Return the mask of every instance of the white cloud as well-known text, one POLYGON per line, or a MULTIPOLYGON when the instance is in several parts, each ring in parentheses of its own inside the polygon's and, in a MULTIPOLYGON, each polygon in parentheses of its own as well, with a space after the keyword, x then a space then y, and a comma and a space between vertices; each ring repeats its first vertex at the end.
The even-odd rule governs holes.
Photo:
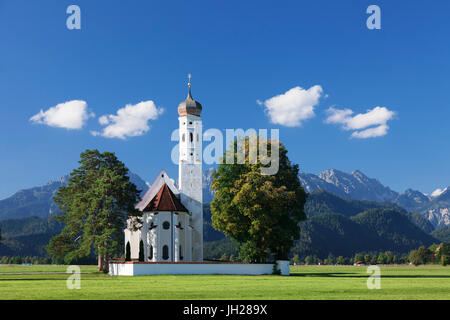
POLYGON ((367 110, 367 112, 358 114, 353 116, 354 112, 350 109, 336 109, 332 106, 326 111, 328 115, 324 123, 341 124, 344 130, 355 130, 351 135, 352 138, 362 138, 360 139, 384 136, 387 134, 389 127, 387 124, 388 121, 393 119, 396 113, 393 111, 389 110, 385 107, 381 107, 377 106, 372 109, 367 110))
POLYGON ((314 109, 318 104, 323 91, 322 87, 320 85, 316 85, 306 90, 298 86, 293 88, 282 94, 273 97, 264 101, 257 100, 258 105, 264 105, 271 122, 289 127, 293 127, 300 126, 304 120, 311 118, 315 116, 314 109))
POLYGON ((389 128, 390 127, 384 124, 383 124, 376 127, 371 128, 360 131, 356 131, 351 134, 351 137, 364 139, 365 138, 378 137, 383 136, 387 134, 389 128))
POLYGON ((104 115, 99 118, 99 123, 104 126, 106 126, 101 132, 91 131, 91 134, 95 136, 100 135, 109 138, 117 138, 124 139, 128 137, 140 136, 147 132, 150 128, 148 121, 151 120, 156 120, 163 111, 163 109, 156 107, 153 101, 149 100, 150 101, 141 102, 134 105, 129 104, 118 110, 116 115, 104 115))
POLYGON ((87 102, 80 100, 74 100, 61 103, 44 111, 42 110, 37 114, 31 117, 30 120, 31 122, 41 124, 45 124, 49 126, 70 129, 81 129, 84 125, 87 120, 91 117, 96 117, 93 113, 88 112, 87 107, 87 102))

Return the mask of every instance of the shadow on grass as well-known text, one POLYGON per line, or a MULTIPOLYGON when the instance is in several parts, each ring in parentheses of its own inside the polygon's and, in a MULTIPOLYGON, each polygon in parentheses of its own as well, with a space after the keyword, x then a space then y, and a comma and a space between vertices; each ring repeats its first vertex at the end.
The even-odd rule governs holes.
MULTIPOLYGON (((291 273, 290 276, 293 277, 325 277, 346 278, 368 278, 372 274, 350 273, 291 273)), ((450 275, 385 275, 381 274, 381 278, 450 278, 450 275)))
MULTIPOLYGON (((67 279, 70 275, 67 275, 67 277, 51 278, 0 278, 0 282, 5 281, 51 281, 66 281, 67 279)), ((82 278, 82 281, 97 280, 108 279, 110 278, 88 278, 84 277, 86 278, 82 278)))

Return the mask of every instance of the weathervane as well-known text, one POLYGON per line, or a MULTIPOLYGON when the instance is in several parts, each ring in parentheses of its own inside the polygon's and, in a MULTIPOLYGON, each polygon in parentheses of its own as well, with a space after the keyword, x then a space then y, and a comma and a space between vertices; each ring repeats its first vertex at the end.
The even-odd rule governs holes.
POLYGON ((191 75, 189 72, 188 77, 188 86, 191 87, 191 75))

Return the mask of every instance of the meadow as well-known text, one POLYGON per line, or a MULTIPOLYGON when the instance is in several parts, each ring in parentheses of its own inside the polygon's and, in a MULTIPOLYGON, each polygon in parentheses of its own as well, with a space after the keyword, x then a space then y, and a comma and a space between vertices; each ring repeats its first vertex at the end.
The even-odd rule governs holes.
POLYGON ((450 300, 450 267, 434 266, 381 266, 381 289, 368 290, 366 283, 368 278, 367 267, 343 266, 291 266, 291 276, 277 276, 273 275, 255 276, 205 275, 169 275, 126 277, 114 277, 96 272, 96 266, 81 266, 81 289, 67 290, 66 281, 69 275, 65 274, 66 266, 43 265, 24 266, 0 265, 0 299, 129 299, 133 300, 144 299, 238 299, 293 299, 297 300, 320 299, 379 299, 398 300, 405 299, 450 300))

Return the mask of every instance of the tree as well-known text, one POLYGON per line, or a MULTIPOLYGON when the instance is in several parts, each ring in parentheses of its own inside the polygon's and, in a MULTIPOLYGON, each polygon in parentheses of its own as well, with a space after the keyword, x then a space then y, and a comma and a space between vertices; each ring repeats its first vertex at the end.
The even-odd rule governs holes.
POLYGON ((140 240, 139 247, 139 254, 138 259, 140 262, 144 262, 145 261, 144 254, 144 245, 143 240, 140 240))
POLYGON ((386 255, 384 255, 386 254, 381 252, 378 256, 377 261, 378 263, 383 264, 387 264, 388 259, 386 255))
POLYGON ((292 262, 295 264, 293 265, 297 265, 300 264, 300 260, 301 262, 299 255, 297 254, 295 254, 292 259, 292 262))
POLYGON ((314 263, 313 258, 312 256, 308 255, 305 259, 305 263, 306 265, 310 265, 314 263))
POLYGON ((431 251, 427 248, 425 246, 421 246, 416 250, 411 251, 409 257, 409 261, 416 266, 421 264, 425 264, 431 261, 431 251))
POLYGON ((450 256, 442 255, 441 258, 441 262, 442 266, 447 266, 450 262, 450 256))
POLYGON ((437 261, 438 261, 444 266, 448 265, 450 262, 450 243, 441 243, 435 250, 434 255, 437 261))
POLYGON ((431 259, 432 253, 429 249, 424 246, 422 246, 417 249, 418 255, 423 265, 424 264, 431 262, 431 259))
POLYGON ((287 156, 287 151, 279 141, 268 141, 268 146, 272 149, 272 143, 279 147, 278 172, 273 175, 262 175, 261 150, 257 157, 256 163, 249 161, 252 154, 250 138, 247 138, 239 143, 236 139, 232 147, 223 154, 234 159, 234 164, 221 164, 213 174, 212 188, 215 193, 215 197, 211 204, 212 218, 212 224, 215 229, 223 232, 241 244, 239 255, 241 259, 251 262, 265 262, 271 254, 276 259, 288 260, 288 255, 294 241, 299 239, 300 231, 299 222, 307 218, 304 212, 304 206, 307 196, 302 187, 298 178, 298 165, 291 164, 287 156), (244 164, 236 163, 241 150, 245 150, 244 164))
POLYGON ((337 259, 336 263, 339 265, 343 265, 346 264, 346 260, 343 256, 339 256, 337 259))
POLYGON ((334 255, 330 252, 327 258, 328 263, 327 264, 331 265, 335 264, 335 259, 334 255))
POLYGON ((11 262, 9 263, 16 264, 21 264, 22 262, 22 260, 20 256, 14 256, 11 260, 11 262))
POLYGON ((228 257, 226 253, 223 253, 223 254, 220 259, 220 261, 228 261, 228 257))
POLYGON ((421 264, 421 263, 420 259, 418 255, 418 251, 416 250, 412 250, 409 255, 408 259, 412 264, 416 265, 416 266, 421 264))
POLYGON ((392 259, 392 263, 394 264, 398 264, 400 262, 400 258, 396 255, 394 255, 392 259))
POLYGON ((135 209, 135 205, 139 198, 139 191, 134 184, 130 182, 127 169, 123 163, 118 160, 114 153, 108 152, 101 153, 97 150, 87 150, 80 155, 80 167, 72 171, 67 186, 60 187, 54 198, 61 212, 55 217, 66 225, 61 233, 50 240, 47 250, 53 257, 62 258, 68 263, 81 258, 90 256, 92 252, 98 256, 98 271, 107 271, 107 261, 109 257, 122 251, 123 229, 126 225, 127 218, 131 218, 129 227, 135 230, 140 229, 141 219, 141 212, 135 209))
POLYGON ((391 264, 394 263, 394 257, 392 252, 390 251, 386 251, 384 254, 386 258, 386 262, 387 264, 391 264))
POLYGON ((364 254, 358 253, 356 254, 355 255, 354 260, 355 264, 356 262, 360 262, 365 261, 365 259, 363 255, 364 254))

